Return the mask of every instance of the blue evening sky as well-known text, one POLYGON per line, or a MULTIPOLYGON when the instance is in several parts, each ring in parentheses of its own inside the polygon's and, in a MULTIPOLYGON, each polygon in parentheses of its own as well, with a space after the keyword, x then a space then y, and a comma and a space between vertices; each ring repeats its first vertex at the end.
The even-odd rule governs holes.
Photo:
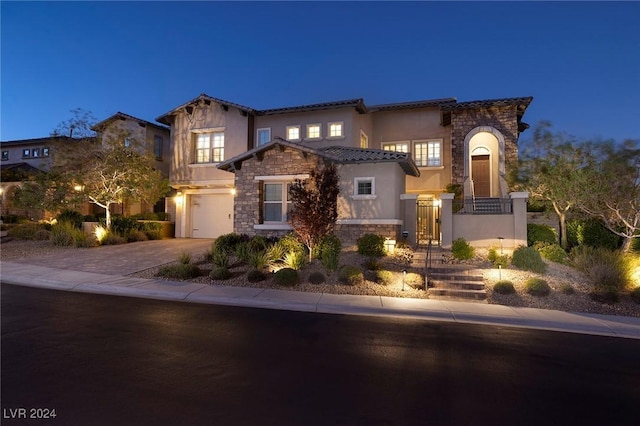
MULTIPOLYGON (((76 108, 88 109, 100 120, 120 111, 150 121, 202 93, 258 109, 300 105, 363 97, 367 105, 449 97, 462 101, 509 97, 534 96, 524 120, 533 126, 541 120, 551 120, 556 129, 584 138, 640 139, 640 2, 624 2, 200 2, 1 2, 1 140, 45 137, 76 108)), ((527 141, 531 131, 521 136, 527 141)))

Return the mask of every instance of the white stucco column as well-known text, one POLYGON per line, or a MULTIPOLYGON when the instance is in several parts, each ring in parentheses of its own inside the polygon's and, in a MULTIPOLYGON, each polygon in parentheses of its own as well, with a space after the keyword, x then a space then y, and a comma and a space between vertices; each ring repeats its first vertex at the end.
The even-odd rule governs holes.
POLYGON ((512 192, 509 194, 512 201, 513 216, 514 224, 514 234, 513 247, 515 248, 522 245, 527 246, 527 201, 529 197, 529 192, 512 192))
MULTIPOLYGON (((451 193, 440 193, 441 207, 441 214, 440 218, 441 222, 441 229, 442 237, 441 246, 444 248, 449 248, 452 246, 453 238, 453 201, 455 194, 451 193)), ((525 235, 525 242, 526 240, 526 233, 525 235)))

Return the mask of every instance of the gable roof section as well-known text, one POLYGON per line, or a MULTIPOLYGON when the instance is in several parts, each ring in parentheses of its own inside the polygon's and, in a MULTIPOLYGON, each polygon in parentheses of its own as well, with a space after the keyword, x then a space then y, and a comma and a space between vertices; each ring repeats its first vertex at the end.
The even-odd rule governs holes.
POLYGON ((217 167, 222 170, 233 172, 240 169, 244 161, 250 158, 255 157, 261 160, 265 151, 276 148, 288 147, 292 149, 311 154, 313 154, 339 164, 354 164, 396 162, 406 174, 417 177, 421 174, 409 154, 389 151, 338 146, 334 146, 326 148, 316 149, 297 143, 291 142, 281 138, 277 137, 267 144, 254 148, 244 153, 220 163, 217 167))
POLYGON ((446 126, 451 124, 451 115, 452 111, 497 107, 512 106, 517 106, 517 116, 519 131, 521 132, 527 129, 529 125, 520 121, 525 111, 534 98, 532 97, 519 97, 517 98, 507 98, 484 100, 479 100, 456 103, 449 104, 441 106, 442 116, 442 125, 446 126))
POLYGON ((197 97, 187 102, 156 118, 156 121, 166 125, 171 125, 167 118, 172 115, 173 115, 182 110, 186 110, 187 108, 197 106, 203 104, 208 105, 212 102, 218 103, 224 107, 233 107, 246 114, 256 114, 256 110, 245 106, 217 98, 212 97, 203 93, 197 97))
POLYGON ((409 102, 395 103, 374 105, 369 107, 369 112, 398 110, 411 109, 431 107, 441 107, 445 105, 453 104, 457 103, 456 98, 443 98, 441 99, 425 100, 409 102))
POLYGON ((113 115, 97 123, 91 127, 91 130, 98 131, 106 127, 110 123, 116 120, 132 120, 138 123, 142 127, 151 126, 165 131, 169 131, 169 128, 164 126, 141 119, 118 111, 113 115))

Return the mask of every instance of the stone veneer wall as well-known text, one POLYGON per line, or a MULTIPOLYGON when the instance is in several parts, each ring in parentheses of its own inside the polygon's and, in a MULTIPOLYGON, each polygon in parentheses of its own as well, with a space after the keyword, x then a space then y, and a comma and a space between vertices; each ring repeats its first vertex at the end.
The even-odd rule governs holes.
POLYGON ((255 230, 254 225, 259 223, 261 203, 259 189, 259 181, 254 180, 255 176, 292 175, 308 173, 322 162, 321 158, 315 155, 309 154, 305 156, 299 151, 287 148, 283 151, 276 147, 265 152, 262 161, 254 157, 244 161, 240 170, 235 170, 235 185, 237 193, 234 205, 234 232, 249 235, 280 236, 288 231, 272 230, 255 230))
POLYGON ((498 107, 462 110, 452 112, 451 122, 452 130, 451 140, 452 148, 452 183, 463 185, 465 176, 464 164, 465 150, 464 144, 467 134, 476 127, 483 126, 490 126, 501 132, 504 137, 505 145, 505 160, 506 172, 508 173, 509 167, 517 162, 518 150, 517 142, 518 138, 517 106, 505 106, 503 107, 498 107))
POLYGON ((359 237, 366 233, 380 235, 393 239, 399 240, 401 236, 401 225, 390 225, 368 224, 336 224, 334 233, 341 241, 343 245, 355 245, 359 237))

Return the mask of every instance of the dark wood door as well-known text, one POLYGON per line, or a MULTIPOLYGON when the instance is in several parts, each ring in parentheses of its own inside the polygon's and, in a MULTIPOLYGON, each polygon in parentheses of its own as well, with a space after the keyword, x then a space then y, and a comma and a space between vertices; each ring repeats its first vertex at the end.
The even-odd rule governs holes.
POLYGON ((476 197, 491 197, 490 184, 490 159, 489 155, 472 156, 472 177, 474 185, 474 192, 476 197))

